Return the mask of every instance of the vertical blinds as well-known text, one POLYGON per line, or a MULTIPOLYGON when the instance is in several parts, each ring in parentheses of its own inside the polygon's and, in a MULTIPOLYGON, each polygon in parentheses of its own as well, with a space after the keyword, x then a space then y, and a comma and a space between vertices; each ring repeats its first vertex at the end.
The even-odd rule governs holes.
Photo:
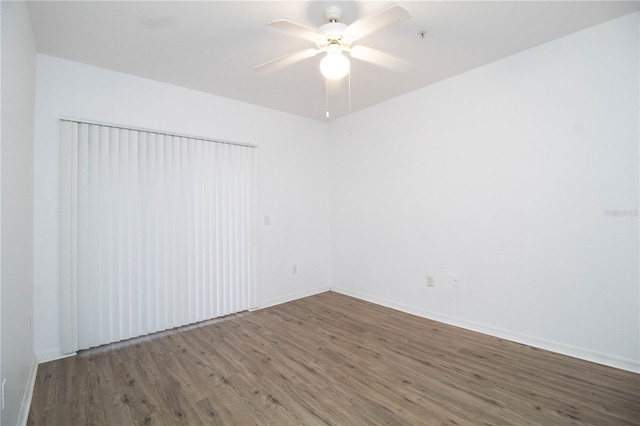
POLYGON ((62 352, 67 353, 245 310, 255 306, 255 224, 257 151, 254 147, 118 127, 61 120, 61 255, 60 259, 62 352))

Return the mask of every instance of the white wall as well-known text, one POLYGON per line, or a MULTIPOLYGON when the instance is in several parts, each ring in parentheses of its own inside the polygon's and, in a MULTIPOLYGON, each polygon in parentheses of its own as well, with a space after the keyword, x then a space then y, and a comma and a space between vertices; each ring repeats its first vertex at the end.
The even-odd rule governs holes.
POLYGON ((13 425, 26 421, 26 409, 21 411, 24 398, 30 396, 30 384, 35 374, 33 335, 31 329, 33 310, 33 277, 32 272, 33 250, 33 137, 36 60, 35 47, 27 4, 20 2, 1 2, 2 46, 1 91, 2 95, 1 162, 1 265, 1 378, 6 380, 5 410, 1 413, 0 424, 13 425))
POLYGON ((624 368, 638 370, 639 352, 638 152, 638 16, 637 12, 537 47, 354 114, 351 128, 347 118, 330 124, 330 154, 333 286, 341 291, 424 316, 624 368), (605 211, 630 209, 635 217, 607 217, 605 211), (461 287, 451 285, 451 275, 461 275, 461 287), (434 275, 436 287, 426 287, 426 275, 434 275))
POLYGON ((43 55, 38 55, 35 145, 34 289, 36 353, 39 359, 51 359, 59 354, 58 265, 58 205, 59 117, 67 116, 253 144, 259 145, 260 202, 261 208, 258 288, 260 305, 264 306, 329 288, 329 201, 327 128, 323 123, 182 88, 43 55), (264 215, 270 216, 271 225, 264 226, 264 215), (294 263, 298 268, 297 274, 291 273, 294 263))

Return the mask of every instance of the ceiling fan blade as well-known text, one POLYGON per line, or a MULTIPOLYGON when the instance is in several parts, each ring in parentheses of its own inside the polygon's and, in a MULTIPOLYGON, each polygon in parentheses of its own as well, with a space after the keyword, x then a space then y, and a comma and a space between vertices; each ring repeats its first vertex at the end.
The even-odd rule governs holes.
POLYGON ((376 49, 364 46, 358 45, 349 50, 350 55, 355 59, 356 59, 371 63, 378 66, 396 71, 404 71, 409 67, 409 63, 406 61, 390 54, 381 51, 376 49))
POLYGON ((289 33, 307 40, 314 42, 321 36, 317 31, 311 28, 283 19, 270 22, 269 25, 274 28, 285 31, 289 33))
POLYGON ((394 5, 376 14, 359 19, 347 27, 345 31, 355 40, 360 39, 376 31, 385 27, 402 21, 410 18, 411 16, 408 10, 402 6, 398 5, 394 5))
POLYGON ((255 72, 264 73, 269 72, 283 68, 294 63, 317 55, 320 51, 316 49, 310 48, 283 56, 254 67, 255 72))

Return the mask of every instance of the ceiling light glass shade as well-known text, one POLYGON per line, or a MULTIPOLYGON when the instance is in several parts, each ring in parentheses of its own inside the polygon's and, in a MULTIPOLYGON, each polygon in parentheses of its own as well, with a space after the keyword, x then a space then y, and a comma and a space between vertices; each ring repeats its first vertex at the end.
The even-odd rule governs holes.
POLYGON ((328 52, 326 57, 323 58, 320 63, 320 69, 322 74, 325 78, 333 80, 342 78, 348 74, 350 69, 350 64, 349 60, 339 52, 328 52))

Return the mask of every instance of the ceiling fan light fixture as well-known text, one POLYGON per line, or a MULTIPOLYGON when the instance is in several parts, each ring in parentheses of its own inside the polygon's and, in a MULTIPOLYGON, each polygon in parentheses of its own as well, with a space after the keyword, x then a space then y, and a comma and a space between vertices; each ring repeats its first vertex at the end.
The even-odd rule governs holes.
POLYGON ((320 61, 320 69, 323 76, 328 79, 335 80, 345 77, 349 73, 350 67, 350 61, 338 51, 336 52, 328 52, 326 56, 320 61))

